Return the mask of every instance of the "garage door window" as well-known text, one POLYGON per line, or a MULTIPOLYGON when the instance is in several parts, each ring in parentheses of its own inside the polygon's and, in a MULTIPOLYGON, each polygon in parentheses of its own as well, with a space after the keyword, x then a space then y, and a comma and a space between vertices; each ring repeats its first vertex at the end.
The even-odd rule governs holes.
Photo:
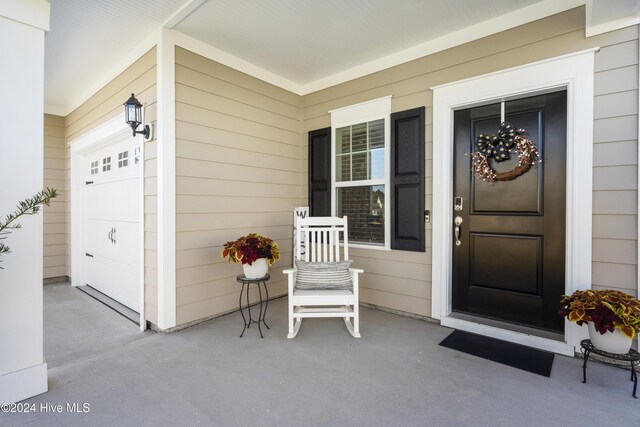
POLYGON ((99 166, 99 162, 97 161, 93 161, 91 162, 90 173, 92 175, 97 175, 98 173, 99 166))
POLYGON ((125 152, 120 152, 118 155, 118 167, 121 168, 128 166, 128 151, 123 151, 125 152))
POLYGON ((102 168, 103 172, 106 172, 111 170, 111 158, 110 156, 108 157, 103 158, 102 164, 103 166, 102 168))

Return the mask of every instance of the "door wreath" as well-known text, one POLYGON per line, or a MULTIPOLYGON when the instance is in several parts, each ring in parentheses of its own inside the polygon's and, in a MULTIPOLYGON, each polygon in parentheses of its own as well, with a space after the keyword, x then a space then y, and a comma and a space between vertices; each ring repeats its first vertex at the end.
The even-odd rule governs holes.
POLYGON ((525 173, 533 166, 542 161, 540 156, 540 152, 534 143, 527 137, 524 129, 517 129, 511 124, 507 122, 503 122, 498 130, 497 134, 488 135, 481 133, 477 135, 475 145, 477 150, 471 153, 472 161, 472 166, 475 176, 479 179, 490 182, 497 181, 507 181, 512 180, 525 173), (510 158, 510 151, 515 151, 518 155, 518 162, 515 168, 509 171, 499 173, 494 171, 489 163, 489 159, 492 158, 497 162, 501 162, 510 158))

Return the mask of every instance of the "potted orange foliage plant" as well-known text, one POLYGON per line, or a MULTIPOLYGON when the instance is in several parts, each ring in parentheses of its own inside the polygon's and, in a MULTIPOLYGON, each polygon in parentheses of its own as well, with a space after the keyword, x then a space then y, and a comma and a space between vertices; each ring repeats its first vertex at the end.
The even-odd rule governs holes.
POLYGON ((628 353, 633 339, 640 331, 640 301, 632 296, 623 292, 615 290, 589 290, 579 290, 568 296, 563 297, 559 314, 566 317, 570 321, 582 325, 586 323, 589 329, 589 334, 592 344, 601 350, 613 353, 628 353))
POLYGON ((246 236, 242 236, 234 241, 229 241, 224 244, 221 256, 230 262, 242 264, 245 277, 253 279, 263 277, 268 273, 268 269, 272 264, 280 259, 279 247, 276 242, 269 238, 256 233, 251 233, 246 236))

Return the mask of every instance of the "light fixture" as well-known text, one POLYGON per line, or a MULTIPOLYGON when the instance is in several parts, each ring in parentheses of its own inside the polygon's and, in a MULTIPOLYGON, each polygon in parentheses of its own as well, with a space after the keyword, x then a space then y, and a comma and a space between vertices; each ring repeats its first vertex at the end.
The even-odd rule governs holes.
POLYGON ((145 125, 142 131, 138 131, 137 129, 140 124, 142 124, 142 105, 135 97, 133 93, 132 93, 130 98, 123 104, 125 107, 125 117, 126 123, 130 125, 133 131, 134 138, 136 134, 144 134, 145 139, 149 139, 150 135, 150 129, 149 125, 145 125))

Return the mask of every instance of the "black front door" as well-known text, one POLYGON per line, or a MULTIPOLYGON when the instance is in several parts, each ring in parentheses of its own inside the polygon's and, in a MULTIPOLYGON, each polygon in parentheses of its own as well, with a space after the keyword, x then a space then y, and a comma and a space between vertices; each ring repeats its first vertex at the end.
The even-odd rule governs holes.
MULTIPOLYGON (((564 319, 557 314, 559 300, 565 289, 565 216, 566 160, 566 91, 553 93, 505 102, 505 119, 515 127, 524 129, 540 151, 543 162, 511 181, 484 182, 473 175, 470 153, 476 150, 475 142, 478 134, 496 134, 500 126, 501 108, 499 103, 455 112, 454 137, 454 217, 460 217, 459 245, 453 244, 453 274, 452 307, 454 311, 557 332, 564 331, 564 319)), ((499 163, 490 158, 489 165, 497 172, 507 172, 517 167, 517 153, 511 153, 511 159, 499 163)))

